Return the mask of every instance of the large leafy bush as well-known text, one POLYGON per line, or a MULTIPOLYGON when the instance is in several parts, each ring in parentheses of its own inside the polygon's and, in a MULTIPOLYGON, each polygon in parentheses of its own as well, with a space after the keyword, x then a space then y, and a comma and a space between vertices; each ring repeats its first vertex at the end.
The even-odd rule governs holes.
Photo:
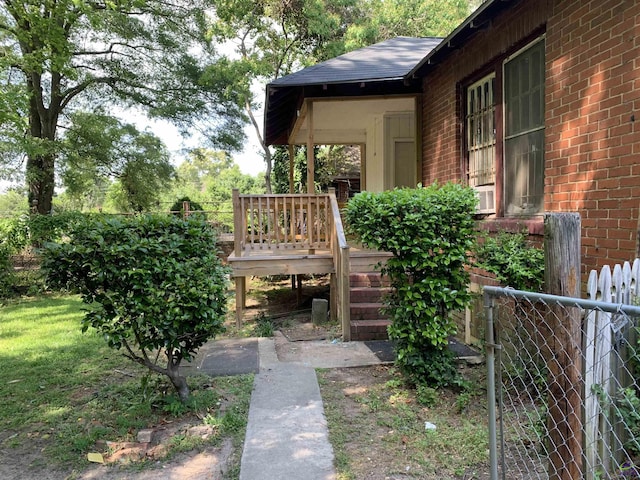
POLYGON ((475 252, 477 260, 479 266, 496 275, 497 280, 502 284, 520 290, 525 290, 538 292, 542 291, 544 279, 544 270, 545 264, 544 251, 529 241, 524 233, 515 233, 501 232, 494 236, 486 236, 475 252))
POLYGON ((39 247, 47 242, 56 241, 66 238, 68 233, 80 223, 84 222, 88 215, 77 212, 64 212, 53 215, 26 214, 11 218, 0 219, 0 298, 14 295, 28 285, 29 289, 37 289, 42 286, 42 278, 37 270, 31 275, 16 275, 13 270, 12 258, 17 255, 37 253, 39 247), (27 285, 19 285, 26 280, 27 285))
POLYGON ((189 360, 206 341, 224 330, 224 319, 226 312, 226 270, 217 256, 215 233, 200 219, 183 219, 165 215, 125 218, 108 218, 82 224, 71 234, 69 243, 48 244, 44 250, 43 265, 49 280, 54 286, 78 289, 88 309, 83 321, 83 330, 93 327, 102 334, 112 348, 123 349, 124 355, 158 373, 168 375, 183 402, 189 397, 188 385, 179 370, 182 359, 189 360))
POLYGON ((469 263, 468 253, 473 250, 475 235, 473 216, 477 201, 473 189, 451 183, 443 186, 433 185, 426 188, 393 190, 380 193, 364 192, 355 196, 348 204, 346 217, 349 228, 366 246, 393 253, 382 270, 391 280, 393 291, 386 299, 386 310, 392 321, 389 330, 389 337, 396 342, 397 364, 411 382, 418 384, 446 385, 456 381, 456 371, 452 356, 448 349, 448 337, 455 333, 456 327, 450 316, 451 312, 464 309, 471 299, 467 290, 468 276, 466 268, 469 263))

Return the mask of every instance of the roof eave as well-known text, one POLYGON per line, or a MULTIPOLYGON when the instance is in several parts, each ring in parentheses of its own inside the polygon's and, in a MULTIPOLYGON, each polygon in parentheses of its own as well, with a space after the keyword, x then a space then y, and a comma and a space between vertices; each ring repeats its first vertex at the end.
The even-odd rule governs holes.
POLYGON ((480 29, 486 28, 493 17, 498 13, 512 6, 520 0, 487 0, 448 36, 415 66, 404 78, 409 79, 422 78, 428 70, 436 65, 440 60, 448 55, 452 51, 459 48, 466 40, 480 29))

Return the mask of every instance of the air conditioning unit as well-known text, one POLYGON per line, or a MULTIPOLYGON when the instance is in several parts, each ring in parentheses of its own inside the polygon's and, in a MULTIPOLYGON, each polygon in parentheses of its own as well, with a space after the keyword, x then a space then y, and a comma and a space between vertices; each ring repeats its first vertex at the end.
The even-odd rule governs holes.
POLYGON ((476 213, 483 214, 495 213, 495 185, 485 185, 481 186, 474 187, 478 194, 479 202, 478 207, 476 213))

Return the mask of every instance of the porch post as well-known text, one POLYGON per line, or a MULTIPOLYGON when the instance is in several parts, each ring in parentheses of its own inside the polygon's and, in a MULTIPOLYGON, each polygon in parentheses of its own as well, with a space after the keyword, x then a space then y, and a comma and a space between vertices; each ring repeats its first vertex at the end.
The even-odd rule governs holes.
POLYGON ((307 147, 307 190, 309 194, 315 193, 315 188, 314 171, 315 167, 314 162, 314 120, 313 103, 311 100, 308 104, 308 124, 307 147))
POLYGON ((295 148, 293 144, 288 144, 289 166, 289 193, 292 194, 294 193, 294 174, 295 152, 295 148))
MULTIPOLYGON (((234 221, 234 254, 238 259, 242 254, 242 243, 243 227, 244 223, 242 219, 243 211, 240 201, 238 189, 232 189, 232 197, 234 221)), ((242 276, 238 276, 234 278, 235 282, 236 321, 236 325, 239 329, 242 325, 244 309, 246 304, 246 277, 242 276)))
POLYGON ((243 316, 246 303, 246 277, 242 276, 237 276, 239 277, 235 277, 235 287, 236 319, 236 325, 238 328, 242 327, 243 316))

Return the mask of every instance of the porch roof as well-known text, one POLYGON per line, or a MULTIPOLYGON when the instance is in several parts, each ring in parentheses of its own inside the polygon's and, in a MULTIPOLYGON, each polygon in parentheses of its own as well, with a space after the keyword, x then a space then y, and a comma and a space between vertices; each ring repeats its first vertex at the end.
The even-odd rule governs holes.
POLYGON ((287 144, 289 131, 305 98, 338 97, 352 97, 417 93, 421 88, 418 80, 407 80, 406 76, 426 55, 440 43, 440 38, 397 37, 337 57, 275 80, 267 85, 266 92, 264 129, 266 144, 287 144))

